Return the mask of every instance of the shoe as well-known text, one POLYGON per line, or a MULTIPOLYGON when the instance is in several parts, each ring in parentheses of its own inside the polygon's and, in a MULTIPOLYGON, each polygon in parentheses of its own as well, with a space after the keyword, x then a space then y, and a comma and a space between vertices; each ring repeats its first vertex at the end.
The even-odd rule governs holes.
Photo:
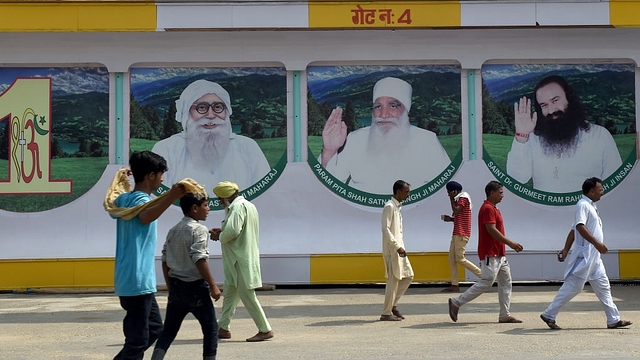
POLYGON ((548 318, 541 314, 540 317, 547 325, 550 329, 556 330, 560 330, 561 328, 557 325, 555 320, 552 320, 548 318))
POLYGON ((512 316, 508 316, 507 318, 501 319, 500 318, 499 323, 522 323, 523 321, 512 316))
POLYGON ((381 315, 379 320, 382 321, 402 321, 402 318, 399 317, 395 315, 381 315))
POLYGON ((397 317, 403 320, 406 318, 401 314, 397 308, 398 307, 393 307, 392 310, 392 314, 397 317))
POLYGON ((454 299, 450 298, 449 297, 448 303, 449 309, 449 313, 450 317, 453 322, 457 322, 458 318, 458 315, 459 307, 454 305, 452 300, 454 299))
POLYGON ((440 291, 440 292, 445 293, 460 293, 459 286, 450 286, 446 288, 440 291))
POLYGON ((220 328, 219 327, 218 334, 218 339, 231 339, 231 332, 227 330, 220 328))
POLYGON ((247 342, 259 342, 264 341, 270 339, 274 337, 274 335, 273 331, 270 331, 266 332, 259 332, 255 335, 252 337, 246 339, 247 342))
POLYGON ((608 324, 607 327, 608 329, 612 329, 629 326, 632 325, 632 322, 627 320, 621 320, 616 323, 612 324, 608 324))

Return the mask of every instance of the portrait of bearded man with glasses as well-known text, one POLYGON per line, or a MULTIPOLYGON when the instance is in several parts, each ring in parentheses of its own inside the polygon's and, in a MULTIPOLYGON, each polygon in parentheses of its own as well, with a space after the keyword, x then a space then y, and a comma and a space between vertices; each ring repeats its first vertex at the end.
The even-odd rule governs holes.
POLYGON ((164 175, 167 184, 175 183, 186 177, 191 178, 211 190, 214 185, 227 179, 233 179, 241 189, 247 188, 258 181, 270 171, 270 166, 264 154, 255 141, 251 138, 233 133, 230 118, 232 111, 229 93, 217 83, 205 80, 196 80, 186 87, 176 102, 176 120, 182 124, 183 131, 155 144, 152 151, 164 157, 167 161, 169 170, 164 175))

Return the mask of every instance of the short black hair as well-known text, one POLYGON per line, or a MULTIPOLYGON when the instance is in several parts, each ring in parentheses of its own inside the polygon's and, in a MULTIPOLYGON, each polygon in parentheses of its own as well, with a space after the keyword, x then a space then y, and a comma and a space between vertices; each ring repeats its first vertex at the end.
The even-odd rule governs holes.
POLYGON ((485 193, 487 198, 489 197, 492 192, 497 191, 504 186, 499 182, 497 181, 490 181, 485 187, 485 193))
POLYGON ((596 187, 598 183, 602 184, 602 180, 596 177, 593 177, 586 179, 582 185, 582 191, 585 196, 591 189, 592 189, 596 187))
POLYGON ((188 215, 193 205, 200 206, 209 200, 206 196, 200 196, 196 197, 193 193, 186 193, 179 199, 180 206, 184 215, 188 215))
POLYGON ((136 184, 143 182, 146 175, 152 173, 165 172, 168 170, 166 160, 161 156, 150 151, 141 151, 139 152, 133 152, 130 157, 129 164, 136 184))
POLYGON ((399 191, 404 189, 405 185, 409 185, 410 187, 410 184, 405 181, 402 180, 398 180, 394 183, 393 188, 393 193, 394 195, 399 191))

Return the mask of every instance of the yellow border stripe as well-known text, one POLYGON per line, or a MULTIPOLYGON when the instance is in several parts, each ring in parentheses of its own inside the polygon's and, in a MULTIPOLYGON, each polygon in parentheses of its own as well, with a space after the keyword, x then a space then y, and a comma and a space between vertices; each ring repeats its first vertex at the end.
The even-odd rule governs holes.
MULTIPOLYGON (((381 253, 374 254, 327 254, 310 256, 310 284, 345 284, 368 283, 382 283, 386 282, 384 264, 381 253)), ((435 252, 431 253, 410 253, 409 255, 414 272, 414 282, 437 282, 450 281, 450 274, 447 252, 435 252)), ((460 281, 464 281, 464 268, 459 266, 460 281)))
POLYGON ((113 287, 114 258, 91 258, 89 259, 72 259, 0 260, 0 273, 4 274, 0 279, 0 290, 12 290, 30 288, 79 288, 102 287, 113 287))
POLYGON ((640 25, 640 5, 640 1, 636 0, 610 0, 609 4, 610 6, 610 24, 616 27, 639 27, 640 25))
POLYGON ((2 17, 0 24, 0 32, 36 32, 45 31, 58 32, 125 31, 156 31, 156 7, 154 3, 104 3, 89 2, 85 3, 73 3, 5 4, 0 3, 0 13, 2 17))
POLYGON ((621 250, 618 252, 619 262, 619 278, 622 280, 636 280, 640 279, 640 250, 621 250))

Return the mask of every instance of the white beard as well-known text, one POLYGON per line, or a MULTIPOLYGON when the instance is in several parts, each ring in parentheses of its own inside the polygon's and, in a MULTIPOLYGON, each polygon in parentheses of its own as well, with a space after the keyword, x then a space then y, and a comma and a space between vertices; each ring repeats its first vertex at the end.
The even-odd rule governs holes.
POLYGON ((367 146, 367 152, 370 157, 396 157, 398 153, 406 147, 409 139, 411 127, 407 111, 406 111, 397 119, 392 119, 372 118, 372 124, 370 128, 367 146), (395 125, 380 125, 380 121, 393 121, 395 125))
POLYGON ((199 165, 206 169, 215 169, 224 159, 227 153, 230 141, 231 127, 228 115, 226 120, 218 119, 208 119, 204 118, 196 121, 189 117, 185 131, 185 138, 186 148, 191 160, 194 164, 199 165), (216 124, 216 127, 212 129, 206 129, 201 125, 205 124, 216 124))

